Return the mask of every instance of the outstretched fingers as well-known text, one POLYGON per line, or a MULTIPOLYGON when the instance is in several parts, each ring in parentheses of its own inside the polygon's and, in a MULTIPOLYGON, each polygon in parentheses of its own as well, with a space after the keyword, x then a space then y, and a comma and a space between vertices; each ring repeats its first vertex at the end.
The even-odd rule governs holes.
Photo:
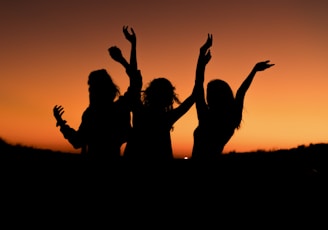
POLYGON ((268 68, 271 68, 269 67, 276 65, 268 62, 270 62, 270 60, 265 60, 267 61, 260 62, 255 65, 257 66, 255 66, 257 71, 262 71, 268 68))
POLYGON ((58 106, 59 105, 55 105, 53 109, 54 116, 57 118, 61 118, 61 117, 64 112, 64 108, 60 105, 58 106))
POLYGON ((269 64, 270 60, 268 60, 264 62, 267 68, 268 68, 275 65, 275 64, 270 63, 269 64))
POLYGON ((200 48, 200 52, 203 53, 204 53, 212 46, 213 38, 212 34, 208 34, 207 40, 206 41, 202 47, 200 48))
POLYGON ((130 28, 130 31, 131 29, 131 34, 128 29, 129 29, 129 27, 127 26, 123 26, 123 32, 126 39, 132 43, 135 43, 136 41, 136 36, 134 31, 133 28, 130 28))
POLYGON ((271 62, 269 60, 265 62, 268 67, 268 68, 272 66, 274 66, 274 64, 268 62, 271 62))

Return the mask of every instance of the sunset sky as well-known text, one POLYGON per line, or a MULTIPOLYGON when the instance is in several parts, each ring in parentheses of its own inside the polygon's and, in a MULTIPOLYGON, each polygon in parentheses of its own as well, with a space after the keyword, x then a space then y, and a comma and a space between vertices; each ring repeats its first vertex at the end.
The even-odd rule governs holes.
MULTIPOLYGON (((65 0, 47 1, 35 0, 1 1, 0 8, 1 41, 0 46, 0 109, 0 137, 10 143, 48 149, 79 153, 62 137, 52 112, 53 105, 62 105, 65 110, 63 117, 71 127, 77 129, 80 123, 82 114, 88 105, 88 91, 87 78, 90 72, 97 69, 106 68, 123 94, 128 87, 128 78, 122 66, 112 60, 108 55, 107 48, 114 45, 120 47, 124 55, 129 58, 130 44, 124 37, 121 28, 125 25, 134 28, 137 38, 137 49, 138 67, 142 70, 144 86, 152 79, 158 77, 167 77, 174 85, 181 101, 191 93, 194 84, 196 64, 200 46, 206 41, 208 32, 213 35, 212 58, 207 66, 205 74, 205 84, 216 77, 227 81, 235 92, 257 62, 269 60, 276 65, 257 74, 246 95, 243 120, 241 127, 225 147, 224 154, 232 151, 241 152, 259 150, 272 150, 289 148, 328 141, 328 42, 328 0, 278 0, 274 1, 246 0, 166 0, 162 1, 140 0, 65 0)), ((175 157, 190 156, 193 143, 193 132, 197 125, 196 109, 194 105, 175 125, 171 135, 175 157)))

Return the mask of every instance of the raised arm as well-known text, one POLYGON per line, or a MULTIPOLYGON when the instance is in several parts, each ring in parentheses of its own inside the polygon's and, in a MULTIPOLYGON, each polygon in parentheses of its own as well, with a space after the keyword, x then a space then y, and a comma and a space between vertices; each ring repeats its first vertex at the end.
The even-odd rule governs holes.
MULTIPOLYGON (((212 43, 212 35, 208 33, 208 37, 207 40, 204 45, 200 48, 200 52, 197 64, 196 71, 196 75, 194 88, 190 96, 183 101, 177 108, 172 111, 172 124, 174 123, 189 110, 195 101, 196 101, 196 106, 198 106, 203 109, 202 107, 206 107, 204 96, 203 81, 204 83, 204 73, 206 64, 208 63, 211 58, 211 54, 209 48, 211 47, 212 43)), ((197 107, 197 115, 199 109, 197 107)))
POLYGON ((273 64, 268 63, 270 62, 268 59, 267 61, 259 62, 255 65, 248 76, 243 82, 237 91, 236 95, 236 99, 237 105, 241 109, 242 109, 245 95, 251 84, 255 76, 258 71, 263 71, 269 68, 275 64, 273 64))
POLYGON ((131 28, 132 33, 129 33, 127 25, 123 27, 123 32, 127 40, 130 41, 131 45, 130 63, 126 60, 121 51, 117 46, 113 46, 108 49, 110 56, 116 61, 122 64, 126 71, 126 72, 130 79, 130 86, 128 90, 128 91, 133 92, 133 95, 139 94, 141 90, 142 86, 142 77, 140 72, 137 68, 136 51, 136 35, 133 29, 131 28))
POLYGON ((128 28, 128 26, 123 26, 123 32, 125 37, 131 44, 130 62, 130 68, 135 70, 137 69, 137 65, 136 48, 136 35, 132 27, 131 29, 130 27, 131 33, 129 33, 128 28))
POLYGON ((56 127, 60 126, 60 130, 63 135, 65 139, 67 139, 72 146, 76 149, 81 148, 83 148, 82 153, 86 153, 85 152, 84 148, 86 143, 83 137, 84 131, 84 129, 83 118, 79 128, 77 131, 66 124, 66 120, 61 119, 64 112, 64 108, 60 105, 55 105, 53 108, 53 114, 56 120, 56 127))
POLYGON ((209 49, 212 45, 212 40, 213 42, 212 35, 208 33, 208 37, 206 41, 203 46, 201 46, 200 50, 196 69, 195 88, 194 90, 196 103, 196 107, 198 119, 201 119, 202 116, 207 109, 207 107, 205 99, 204 84, 204 80, 205 68, 208 62, 210 61, 211 57, 211 53, 209 49))
POLYGON ((171 111, 170 118, 171 125, 172 125, 181 117, 189 110, 194 103, 195 102, 194 93, 192 93, 189 97, 184 100, 179 106, 171 111))
POLYGON ((211 54, 209 49, 212 45, 212 40, 213 42, 212 36, 213 35, 209 34, 208 35, 206 42, 201 46, 198 59, 196 70, 196 78, 195 82, 197 86, 203 86, 204 80, 204 74, 205 68, 207 64, 210 60, 211 58, 211 54))
POLYGON ((116 46, 113 46, 108 49, 108 51, 111 57, 116 61, 123 65, 123 66, 126 70, 128 69, 137 70, 137 66, 136 49, 136 35, 132 27, 131 29, 131 33, 129 33, 128 28, 128 26, 123 26, 123 32, 125 37, 131 44, 130 63, 127 62, 127 61, 122 54, 121 50, 116 46))

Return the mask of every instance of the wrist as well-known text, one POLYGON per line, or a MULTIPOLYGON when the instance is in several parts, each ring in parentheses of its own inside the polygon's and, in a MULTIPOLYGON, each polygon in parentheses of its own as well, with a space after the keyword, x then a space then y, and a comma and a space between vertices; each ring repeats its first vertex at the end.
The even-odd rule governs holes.
POLYGON ((65 125, 67 121, 65 120, 60 120, 62 121, 57 121, 56 126, 56 127, 60 126, 61 127, 65 125))

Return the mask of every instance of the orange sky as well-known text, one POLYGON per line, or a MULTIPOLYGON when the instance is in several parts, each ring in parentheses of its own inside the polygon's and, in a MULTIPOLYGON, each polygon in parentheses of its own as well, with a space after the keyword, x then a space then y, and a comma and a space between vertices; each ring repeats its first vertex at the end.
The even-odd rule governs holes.
MULTIPOLYGON (((73 128, 78 128, 83 111, 88 105, 88 94, 87 77, 92 70, 106 68, 123 92, 127 89, 128 79, 122 66, 112 60, 107 53, 107 48, 113 45, 119 46, 128 58, 131 45, 125 39, 121 29, 124 24, 133 27, 137 35, 137 50, 138 66, 142 71, 145 85, 155 77, 166 77, 174 84, 181 100, 185 99, 191 92, 194 82, 196 63, 200 46, 205 42, 208 33, 213 34, 212 58, 206 69, 205 83, 214 78, 220 78, 228 82, 235 92, 255 64, 260 61, 269 60, 276 66, 257 74, 245 98, 245 107, 242 125, 225 147, 224 152, 236 151, 236 152, 290 148, 304 144, 328 142, 328 90, 327 62, 328 58, 328 2, 323 0, 279 0, 275 1, 245 0, 222 1, 212 0, 169 0, 163 1, 129 0, 111 1, 87 0, 27 1, 22 0, 1 2, 0 13, 1 36, 0 51, 1 74, 0 95, 1 118, 0 123, 0 137, 11 143, 63 151, 78 152, 64 138, 55 124, 52 109, 55 104, 62 104, 65 109, 64 117, 73 128)), ((193 131, 198 124, 194 106, 175 125, 175 130, 171 133, 175 157, 190 156, 193 140, 193 131)))

